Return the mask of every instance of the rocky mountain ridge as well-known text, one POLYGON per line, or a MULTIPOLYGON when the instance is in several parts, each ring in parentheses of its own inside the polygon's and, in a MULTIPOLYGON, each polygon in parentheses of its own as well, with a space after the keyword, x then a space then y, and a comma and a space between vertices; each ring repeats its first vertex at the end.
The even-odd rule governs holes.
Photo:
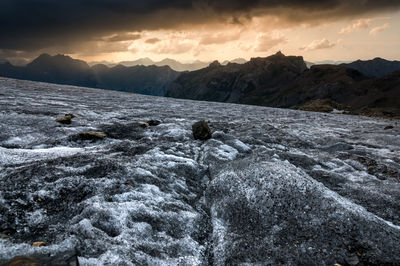
POLYGON ((56 83, 115 90, 161 96, 165 94, 168 84, 174 80, 180 73, 167 66, 158 67, 153 65, 149 66, 136 66, 128 67, 121 65, 111 67, 101 64, 90 66, 85 62, 81 60, 77 60, 65 55, 59 55, 51 56, 47 54, 43 54, 24 67, 15 67, 8 63, 0 64, 0 75, 8 77, 56 83))
POLYGON ((349 106, 354 114, 362 114, 366 112, 373 112, 379 115, 389 114, 393 116, 400 116, 400 102, 396 102, 392 99, 400 99, 400 80, 396 78, 400 72, 395 72, 383 78, 369 78, 358 71, 344 66, 332 65, 313 65, 308 69, 302 57, 285 56, 281 52, 272 56, 264 58, 254 58, 244 64, 230 64, 223 66, 215 62, 207 68, 189 73, 182 73, 169 87, 166 96, 170 97, 199 100, 227 102, 289 108, 298 108, 310 101, 318 99, 328 99, 343 105, 349 106))
MULTIPOLYGON (((0 75, 8 77, 115 90, 162 96, 199 100, 248 104, 296 109, 313 102, 313 110, 318 110, 315 100, 326 100, 336 106, 347 106, 349 113, 378 116, 400 117, 400 104, 397 100, 400 96, 400 82, 398 78, 399 72, 393 72, 381 78, 369 77, 354 69, 344 65, 313 65, 308 68, 302 57, 286 56, 279 52, 277 54, 264 58, 253 58, 248 62, 241 64, 229 62, 225 65, 216 61, 201 69, 189 72, 177 72, 166 66, 136 66, 128 67, 121 65, 111 67, 101 64, 90 66, 83 61, 60 55, 52 56, 44 54, 40 56, 25 67, 14 67, 9 62, 0 63, 0 75)), ((332 109, 321 106, 321 110, 332 109)), ((243 59, 237 59, 236 62, 243 62, 243 59)), ((168 60, 162 64, 168 64, 168 60)))
MULTIPOLYGON (((173 70, 182 72, 187 71, 194 71, 208 66, 211 63, 198 60, 190 63, 183 63, 179 61, 170 58, 166 58, 160 61, 154 61, 147 57, 131 61, 122 61, 118 63, 111 63, 106 61, 94 62, 88 63, 92 66, 98 64, 103 64, 112 67, 118 65, 118 64, 130 67, 131 66, 143 65, 146 66, 154 65, 159 66, 163 66, 167 65, 173 70)), ((237 63, 242 64, 248 61, 240 57, 235 59, 222 61, 222 64, 225 65, 229 63, 237 63)))
POLYGON ((205 67, 210 63, 208 62, 196 61, 192 63, 182 63, 176 60, 168 58, 166 58, 160 61, 154 61, 149 58, 142 58, 137 60, 131 61, 123 61, 118 64, 120 64, 126 66, 136 66, 141 65, 148 66, 152 65, 159 66, 168 66, 173 70, 182 72, 183 71, 192 71, 200 69, 205 67))
POLYGON ((360 60, 354 61, 355 62, 340 64, 343 66, 349 67, 357 70, 369 77, 374 77, 381 78, 393 72, 400 71, 400 61, 391 61, 383 59, 378 57, 379 58, 375 58, 372 60, 368 60, 364 61, 360 60))

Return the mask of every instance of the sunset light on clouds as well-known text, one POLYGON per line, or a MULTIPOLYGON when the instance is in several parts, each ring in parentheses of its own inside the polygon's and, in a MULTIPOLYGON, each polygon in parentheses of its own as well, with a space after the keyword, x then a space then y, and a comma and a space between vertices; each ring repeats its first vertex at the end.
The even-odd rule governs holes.
POLYGON ((302 55, 307 61, 368 59, 378 56, 393 60, 400 59, 400 36, 397 31, 400 25, 399 1, 302 1, 298 0, 278 1, 150 1, 146 2, 132 1, 56 1, 42 0, 30 1, 18 0, 14 1, 8 0, 0 2, 0 32, 2 39, 0 46, 0 58, 21 64, 30 60, 41 53, 62 53, 88 61, 103 61, 116 62, 147 57, 156 60, 171 58, 186 62, 197 60, 208 61, 266 56, 280 50, 286 54, 302 55))

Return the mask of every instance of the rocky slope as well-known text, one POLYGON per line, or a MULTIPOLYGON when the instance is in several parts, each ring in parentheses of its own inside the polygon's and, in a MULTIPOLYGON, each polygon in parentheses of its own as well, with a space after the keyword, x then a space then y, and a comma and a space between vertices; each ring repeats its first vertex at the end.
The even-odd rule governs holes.
POLYGON ((400 71, 400 61, 391 61, 380 58, 376 58, 372 60, 361 61, 363 60, 359 60, 349 63, 345 63, 341 65, 344 66, 349 67, 359 71, 365 75, 371 77, 383 77, 393 72, 400 71))
POLYGON ((371 112, 378 115, 389 114, 393 117, 400 117, 400 103, 393 98, 400 95, 400 79, 398 79, 399 72, 395 72, 383 78, 369 78, 358 71, 344 66, 330 65, 315 65, 307 69, 302 57, 285 56, 281 52, 266 58, 254 58, 244 65, 234 64, 222 66, 215 62, 207 68, 197 71, 182 74, 169 86, 166 96, 178 98, 212 101, 239 103, 288 108, 298 108, 311 101, 321 99, 330 100, 351 107, 353 114, 363 114, 368 110, 375 108, 380 110, 371 112))
POLYGON ((243 105, 191 101, 16 80, 0 78, 0 265, 15 256, 27 254, 58 265, 77 259, 81 265, 313 265, 400 265, 400 127, 399 122, 347 115, 325 114, 243 105), (194 140, 191 130, 193 122, 209 119, 213 137, 205 141, 194 140), (83 139, 81 132, 100 131, 108 136, 95 140, 83 139), (56 117, 73 113, 71 125, 55 122, 56 117), (160 120, 145 129, 139 121, 160 120), (45 246, 35 247, 32 242, 45 241, 45 246))
POLYGON ((301 57, 286 57, 280 52, 272 56, 265 58, 253 58, 248 62, 244 64, 238 64, 232 63, 224 66, 215 61, 206 68, 200 70, 187 73, 182 73, 170 86, 166 94, 167 97, 171 97, 213 101, 241 103, 247 103, 269 105, 264 101, 272 97, 279 92, 281 88, 289 85, 295 77, 307 69, 306 65, 301 57))

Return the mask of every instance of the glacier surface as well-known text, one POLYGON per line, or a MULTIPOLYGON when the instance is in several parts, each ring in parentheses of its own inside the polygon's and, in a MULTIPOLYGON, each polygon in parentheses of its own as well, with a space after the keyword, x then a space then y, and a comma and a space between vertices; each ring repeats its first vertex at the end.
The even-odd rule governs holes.
POLYGON ((182 100, 76 87, 0 78, 0 234, 0 264, 18 255, 51 256, 67 252, 77 254, 80 265, 329 265, 356 262, 367 264, 400 264, 400 124, 396 121, 338 114, 325 114, 252 106, 182 100), (214 137, 207 141, 193 140, 190 126, 198 120, 208 120, 214 137), (80 140, 79 133, 90 130, 103 131, 109 136, 101 141, 80 140), (60 125, 54 119, 68 113, 76 114, 71 125, 60 125), (161 125, 143 128, 138 124, 153 119, 161 121, 161 125), (45 241, 45 247, 32 247, 34 241, 45 241), (383 130, 388 125, 394 125, 393 129, 383 130))

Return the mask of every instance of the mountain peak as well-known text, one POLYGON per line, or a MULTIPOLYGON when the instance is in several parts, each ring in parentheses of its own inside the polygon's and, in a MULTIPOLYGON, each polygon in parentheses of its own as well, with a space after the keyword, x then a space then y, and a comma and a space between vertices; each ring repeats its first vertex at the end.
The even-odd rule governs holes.
POLYGON ((52 56, 46 53, 43 53, 41 54, 35 59, 32 61, 46 59, 53 57, 52 56))
POLYGON ((53 67, 65 67, 74 68, 85 69, 89 68, 89 65, 84 61, 76 59, 71 58, 70 56, 66 55, 59 54, 52 56, 48 54, 44 53, 39 56, 26 66, 30 67, 41 68, 46 67, 44 68, 53 67))
POLYGON ((169 58, 166 58, 162 60, 157 63, 161 63, 159 64, 164 63, 169 64, 167 63, 171 64, 174 64, 179 63, 179 62, 173 59, 169 58))
POLYGON ((398 61, 391 61, 378 57, 375 58, 371 60, 362 61, 364 60, 358 60, 354 62, 346 64, 341 64, 343 65, 351 68, 356 69, 361 72, 365 75, 371 77, 383 77, 390 73, 400 70, 400 62, 398 61))
POLYGON ((208 67, 211 68, 220 67, 221 65, 218 60, 213 61, 212 63, 210 63, 208 67))
POLYGON ((380 57, 376 57, 371 61, 387 61, 387 60, 380 57))
POLYGON ((231 63, 242 64, 246 63, 247 61, 246 59, 242 58, 236 58, 232 60, 226 60, 222 62, 222 65, 227 65, 231 63))
POLYGON ((266 59, 273 60, 279 60, 292 58, 294 56, 287 56, 280 51, 278 51, 278 52, 274 54, 267 57, 266 58, 266 59))
POLYGON ((263 57, 251 58, 249 62, 247 64, 255 66, 270 65, 270 64, 279 65, 285 65, 291 68, 296 69, 296 71, 303 71, 308 68, 307 67, 302 56, 286 56, 281 52, 280 51, 275 54, 267 57, 263 57))

